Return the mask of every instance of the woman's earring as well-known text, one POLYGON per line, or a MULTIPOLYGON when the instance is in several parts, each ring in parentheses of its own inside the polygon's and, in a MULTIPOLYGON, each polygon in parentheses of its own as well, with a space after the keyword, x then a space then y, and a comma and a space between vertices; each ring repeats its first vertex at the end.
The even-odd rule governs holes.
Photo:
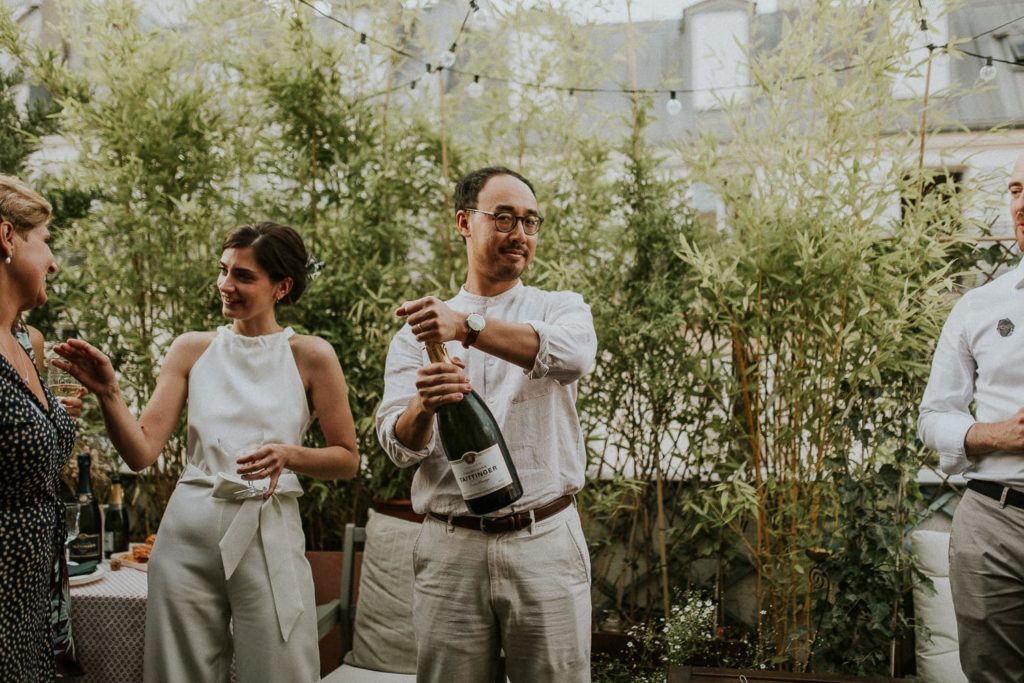
POLYGON ((12 257, 9 255, 4 258, 4 263, 8 265, 10 265, 12 260, 12 257))

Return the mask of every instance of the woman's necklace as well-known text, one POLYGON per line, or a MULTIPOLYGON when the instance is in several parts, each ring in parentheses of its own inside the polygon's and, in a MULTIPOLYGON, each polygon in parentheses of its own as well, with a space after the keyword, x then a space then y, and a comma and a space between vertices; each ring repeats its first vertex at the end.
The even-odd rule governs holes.
MULTIPOLYGON (((0 348, 0 351, 25 383, 29 385, 30 372, 24 372, 22 363, 25 359, 19 343, 15 339, 14 343, 17 350, 13 355, 5 348, 0 348)), ((4 346, 6 346, 6 337, 4 346)))

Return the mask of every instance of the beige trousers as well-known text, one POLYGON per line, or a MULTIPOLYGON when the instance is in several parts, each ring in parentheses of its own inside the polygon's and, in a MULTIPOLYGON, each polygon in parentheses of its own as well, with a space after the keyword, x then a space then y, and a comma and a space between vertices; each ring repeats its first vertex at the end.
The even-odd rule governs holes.
POLYGON ((312 575, 304 554, 304 539, 296 499, 287 499, 287 535, 265 551, 292 555, 305 609, 286 642, 282 638, 271 593, 264 549, 258 533, 229 581, 225 577, 218 543, 241 505, 212 499, 208 488, 178 484, 161 523, 148 572, 149 596, 147 603, 144 662, 145 683, 228 683, 233 654, 238 683, 310 683, 320 680, 316 621, 312 575))
POLYGON ((1001 683, 1024 682, 1024 510, 1008 506, 1002 509, 997 501, 967 489, 955 512, 950 543, 950 580, 957 621, 961 665, 970 683, 1001 683))
POLYGON ((584 683, 590 681, 591 596, 590 561, 576 507, 572 506, 519 532, 492 534, 450 526, 429 516, 423 524, 414 549, 415 582, 413 619, 417 640, 417 679, 419 683, 493 683, 500 651, 504 649, 507 678, 513 683, 584 683))

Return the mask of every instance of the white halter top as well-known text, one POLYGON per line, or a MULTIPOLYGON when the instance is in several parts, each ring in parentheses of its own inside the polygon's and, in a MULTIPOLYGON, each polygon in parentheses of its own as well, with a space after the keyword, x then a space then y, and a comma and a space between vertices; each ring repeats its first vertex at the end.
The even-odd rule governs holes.
POLYGON ((304 388, 289 342, 294 333, 290 327, 275 333, 253 337, 238 335, 226 326, 222 326, 209 346, 192 367, 188 381, 188 462, 209 475, 236 474, 238 448, 262 442, 300 445, 312 421, 304 388))

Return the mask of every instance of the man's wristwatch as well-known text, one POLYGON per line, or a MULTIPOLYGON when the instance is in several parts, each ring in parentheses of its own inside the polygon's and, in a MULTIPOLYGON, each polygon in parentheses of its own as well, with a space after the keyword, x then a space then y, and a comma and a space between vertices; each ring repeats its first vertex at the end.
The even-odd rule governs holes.
POLYGON ((466 317, 465 323, 468 329, 465 340, 462 343, 465 348, 468 348, 475 343, 480 332, 485 328, 486 324, 485 318, 478 313, 472 313, 466 317))

